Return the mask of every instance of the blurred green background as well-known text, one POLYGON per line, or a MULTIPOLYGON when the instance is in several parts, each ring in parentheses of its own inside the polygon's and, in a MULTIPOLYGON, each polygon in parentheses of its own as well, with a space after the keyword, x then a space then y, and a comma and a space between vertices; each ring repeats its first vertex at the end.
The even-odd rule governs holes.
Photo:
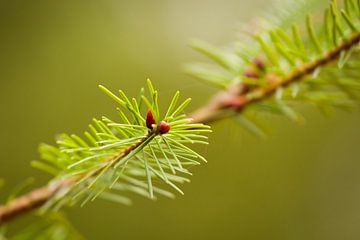
MULTIPOLYGON (((113 90, 122 88, 131 96, 138 93, 138 89, 145 85, 146 78, 150 77, 159 90, 165 106, 171 94, 180 89, 184 96, 193 97, 192 110, 201 105, 216 91, 181 73, 181 64, 202 59, 185 45, 190 38, 200 38, 217 45, 223 45, 234 40, 239 23, 248 21, 272 4, 269 0, 241 0, 125 1, 65 0, 61 1, 29 0, 0 0, 0 176, 5 178, 7 186, 1 193, 2 200, 11 188, 30 176, 35 176, 37 185, 44 184, 49 177, 29 167, 29 161, 37 158, 37 145, 41 142, 53 143, 54 136, 59 132, 82 133, 93 116, 112 115, 114 104, 98 90, 97 85, 101 83, 113 90)), ((208 164, 195 168, 192 183, 184 186, 185 195, 172 200, 162 198, 155 202, 134 196, 134 206, 127 207, 99 200, 82 208, 71 208, 67 212, 74 225, 89 239, 294 239, 359 239, 360 233, 360 142, 359 111, 352 113, 340 112, 329 119, 325 118, 316 111, 306 110, 307 123, 299 126, 282 119, 269 118, 274 133, 265 142, 247 133, 231 120, 215 124, 209 147, 199 149, 209 160, 208 164)))

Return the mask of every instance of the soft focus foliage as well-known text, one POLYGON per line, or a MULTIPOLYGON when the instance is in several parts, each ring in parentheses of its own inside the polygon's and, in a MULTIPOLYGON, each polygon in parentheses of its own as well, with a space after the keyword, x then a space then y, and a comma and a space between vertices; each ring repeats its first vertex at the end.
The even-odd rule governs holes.
MULTIPOLYGON (((203 64, 189 65, 187 69, 188 73, 195 77, 221 89, 227 89, 235 85, 243 85, 241 94, 248 94, 251 99, 252 89, 263 88, 289 76, 295 72, 300 71, 308 64, 319 63, 319 67, 305 76, 301 80, 283 87, 279 87, 273 97, 267 101, 260 101, 242 113, 239 119, 243 126, 254 132, 262 134, 260 129, 256 128, 255 119, 262 115, 270 113, 283 115, 297 122, 303 122, 303 117, 292 107, 305 103, 314 105, 325 113, 332 112, 335 108, 348 109, 353 108, 358 102, 360 95, 360 84, 358 80, 360 76, 358 69, 360 65, 360 56, 358 52, 358 44, 341 52, 341 56, 330 64, 323 66, 320 59, 326 59, 329 53, 341 45, 350 41, 353 36, 359 32, 360 26, 360 2, 352 0, 345 0, 343 6, 338 7, 336 1, 332 1, 322 15, 317 14, 312 17, 308 14, 303 25, 294 24, 286 28, 281 28, 280 24, 271 25, 270 30, 252 29, 248 40, 236 43, 234 48, 228 51, 222 50, 201 41, 192 41, 191 46, 197 51, 205 55, 217 64, 208 66, 203 64), (316 24, 312 23, 315 18, 316 24)), ((289 12, 298 12, 291 17, 307 11, 310 7, 312 1, 305 3, 301 1, 289 1, 294 3, 289 12)), ((280 13, 287 10, 281 9, 276 19, 288 19, 288 15, 280 13)))
POLYGON ((60 213, 56 213, 52 212, 44 215, 35 217, 35 220, 22 230, 10 237, 6 237, 6 227, 0 228, 0 240, 50 240, 48 239, 57 240, 82 240, 84 239, 77 231, 68 221, 64 215, 60 213))
MULTIPOLYGON (((176 89, 180 89, 195 100, 194 106, 201 106, 212 91, 178 73, 178 64, 193 58, 183 45, 187 38, 194 36, 218 44, 229 39, 233 32, 233 22, 260 16, 253 9, 273 4, 268 1, 162 1, 158 2, 66 1, 55 3, 51 2, 7 1, 2 2, 2 64, 4 68, 0 74, 3 82, 1 106, 5 115, 1 118, 2 146, 0 167, 1 175, 5 177, 8 186, 19 182, 19 176, 35 175, 25 165, 28 160, 36 158, 34 148, 42 140, 50 141, 55 131, 79 131, 93 113, 112 111, 93 88, 101 81, 112 88, 120 87, 132 93, 144 84, 135 81, 153 75, 165 96, 176 89)), ((98 206, 82 209, 72 208, 69 212, 74 223, 88 239, 113 239, 121 237, 127 239, 204 239, 234 238, 239 239, 356 239, 359 234, 358 221, 359 212, 359 169, 357 145, 360 134, 358 130, 359 116, 341 113, 327 121, 307 109, 303 113, 310 119, 306 127, 291 127, 282 120, 270 119, 271 126, 281 127, 276 136, 271 137, 271 141, 257 141, 245 134, 236 126, 228 121, 216 125, 215 141, 208 150, 207 155, 213 161, 204 168, 196 168, 196 181, 186 186, 187 195, 174 201, 163 200, 158 204, 133 196, 139 203, 130 208, 99 201, 98 206)), ((301 19, 310 11, 309 7, 329 3, 321 0, 284 0, 279 2, 270 14, 285 17, 277 24, 291 26, 292 18, 301 19)), ((257 133, 256 119, 240 119, 257 133)), ((314 29, 322 40, 320 31, 317 27, 322 18, 314 15, 314 29)), ((146 176, 142 176, 144 195, 149 196, 146 176)), ((306 45, 306 32, 303 23, 299 28, 306 45)), ((228 72, 221 69, 219 77, 229 77, 228 72)), ((259 49, 259 45, 250 40, 250 44, 259 49)), ((237 62, 239 57, 235 54, 231 61, 237 62)), ((344 67, 351 67, 351 58, 344 67)), ((167 186, 157 181, 156 185, 167 186)), ((246 24, 251 29, 255 28, 250 24, 246 24)), ((321 69, 320 74, 327 73, 321 69)), ((15 222, 15 228, 20 229, 15 222)))

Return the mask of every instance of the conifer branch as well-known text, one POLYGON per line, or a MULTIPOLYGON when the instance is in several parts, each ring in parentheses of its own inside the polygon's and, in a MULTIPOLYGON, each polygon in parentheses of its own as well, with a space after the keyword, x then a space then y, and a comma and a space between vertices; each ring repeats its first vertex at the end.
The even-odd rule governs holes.
POLYGON ((358 12, 360 2, 345 0, 345 9, 340 9, 337 5, 336 1, 332 0, 323 15, 323 22, 313 26, 312 18, 307 15, 304 27, 293 24, 290 32, 281 29, 276 26, 250 37, 250 41, 239 44, 231 51, 224 51, 201 41, 194 41, 191 45, 195 50, 206 56, 218 65, 202 66, 204 65, 189 65, 186 70, 189 74, 207 83, 223 89, 210 100, 207 105, 201 107, 190 116, 196 121, 209 123, 228 117, 245 118, 244 127, 249 128, 257 127, 251 122, 253 117, 266 112, 284 115, 292 120, 301 121, 302 117, 291 107, 296 103, 311 103, 324 112, 331 107, 348 108, 358 103, 360 99, 358 79, 360 75, 357 70, 360 66, 360 56, 358 52, 358 46, 360 39, 360 16, 358 12))
POLYGON ((59 148, 46 145, 40 146, 40 152, 46 163, 40 162, 35 162, 34 166, 40 168, 45 171, 53 173, 56 177, 47 186, 36 189, 27 194, 23 195, 0 207, 0 225, 20 215, 40 207, 44 212, 50 208, 55 210, 64 205, 72 205, 82 199, 82 205, 99 197, 129 205, 130 200, 126 197, 112 191, 130 191, 155 199, 155 193, 169 197, 173 197, 172 193, 160 187, 155 187, 151 179, 156 178, 162 180, 167 185, 181 193, 180 188, 176 186, 174 182, 182 183, 188 180, 180 175, 191 174, 186 168, 200 163, 195 159, 207 160, 185 145, 197 143, 206 144, 207 137, 199 134, 211 131, 207 125, 191 123, 191 119, 185 118, 182 112, 189 102, 189 99, 178 105, 179 92, 177 92, 172 100, 163 120, 159 121, 160 115, 157 103, 157 93, 149 80, 148 82, 151 100, 141 93, 139 105, 134 99, 132 104, 120 90, 121 99, 104 87, 100 86, 103 91, 124 108, 128 110, 132 119, 127 117, 122 110, 118 109, 118 113, 125 123, 117 123, 103 116, 103 121, 93 120, 97 128, 90 124, 91 133, 85 132, 88 141, 75 135, 63 135, 58 142, 59 148), (149 110, 143 119, 140 106, 143 102, 149 110), (143 179, 148 185, 142 183, 143 179))
POLYGON ((149 132, 148 135, 133 145, 129 146, 127 149, 123 150, 111 157, 106 159, 98 168, 85 174, 73 178, 62 180, 34 190, 22 196, 17 198, 5 205, 0 207, 0 226, 4 223, 19 215, 40 207, 53 197, 58 192, 62 190, 70 187, 85 179, 89 178, 94 176, 100 172, 104 169, 114 164, 122 158, 126 157, 129 153, 133 151, 146 141, 153 138, 155 135, 160 133, 158 126, 157 128, 149 132))
POLYGON ((325 12, 323 26, 314 29, 310 16, 307 17, 305 26, 307 37, 301 35, 298 26, 292 25, 291 36, 277 28, 255 36, 256 46, 252 44, 236 51, 236 56, 241 59, 236 63, 222 52, 207 45, 196 43, 193 47, 219 64, 226 74, 213 73, 210 69, 205 72, 192 69, 192 75, 225 89, 213 97, 209 103, 195 111, 187 118, 182 112, 189 102, 189 99, 178 105, 179 92, 175 94, 165 115, 161 118, 158 103, 158 93, 148 80, 150 98, 146 97, 142 92, 138 99, 130 99, 120 90, 118 96, 104 87, 99 87, 121 107, 117 109, 123 123, 117 123, 105 117, 100 120, 95 119, 82 138, 75 135, 62 135, 56 147, 41 144, 40 151, 43 161, 34 161, 32 165, 53 174, 55 178, 46 186, 19 197, 0 207, 0 226, 18 216, 38 208, 44 211, 51 209, 57 210, 64 205, 72 205, 82 200, 82 205, 99 197, 127 204, 131 201, 121 193, 129 191, 154 199, 156 193, 169 197, 174 196, 171 192, 154 185, 152 179, 156 178, 177 192, 182 193, 180 188, 173 182, 182 183, 188 181, 182 174, 191 174, 185 167, 199 164, 198 160, 206 160, 185 144, 199 143, 206 144, 207 137, 200 134, 210 131, 208 126, 200 123, 209 123, 240 114, 245 115, 253 105, 256 113, 264 110, 282 114, 297 121, 299 115, 288 105, 288 101, 310 102, 322 108, 324 104, 347 107, 350 100, 360 99, 352 91, 360 89, 356 73, 350 72, 355 65, 355 71, 360 65, 360 57, 354 53, 360 40, 360 1, 346 0, 347 7, 343 10, 338 8, 335 1, 331 1, 330 6, 325 12), (333 73, 329 65, 337 60, 339 76, 333 73), (318 75, 319 69, 323 69, 323 74, 318 75), (121 195, 112 191, 117 190, 121 195), (302 83, 294 87, 295 83, 302 83))
POLYGON ((337 46, 324 53, 323 56, 309 63, 304 64, 298 67, 286 76, 282 77, 276 76, 275 74, 269 73, 266 78, 271 80, 268 86, 256 88, 247 93, 241 93, 243 85, 235 85, 213 97, 211 101, 205 106, 200 108, 190 115, 195 122, 201 122, 207 124, 220 120, 224 118, 231 117, 235 114, 239 114, 247 106, 265 99, 274 95, 278 88, 285 87, 294 82, 304 80, 305 77, 314 73, 314 71, 338 59, 343 52, 348 50, 357 45, 360 41, 360 32, 357 32, 349 38, 344 40, 337 46))

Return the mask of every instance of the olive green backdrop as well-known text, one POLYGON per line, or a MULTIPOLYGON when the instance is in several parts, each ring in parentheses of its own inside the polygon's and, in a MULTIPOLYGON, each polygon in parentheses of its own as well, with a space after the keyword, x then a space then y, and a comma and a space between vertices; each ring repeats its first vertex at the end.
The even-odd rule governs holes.
MULTIPOLYGON (((202 59, 185 45, 190 38, 200 38, 217 45, 223 45, 233 40, 240 25, 266 9, 271 3, 265 0, 239 0, 125 1, 65 0, 61 1, 41 0, 0 0, 0 176, 6 179, 7 188, 0 193, 3 200, 13 186, 30 176, 36 177, 36 185, 44 184, 49 177, 29 167, 29 161, 37 158, 37 144, 43 141, 52 143, 57 132, 82 133, 93 116, 113 115, 114 103, 96 88, 101 83, 114 90, 121 88, 131 95, 136 94, 148 76, 160 90, 162 105, 166 105, 170 95, 179 89, 186 96, 193 97, 192 110, 204 103, 216 91, 181 73, 181 64, 202 59)), ((266 141, 260 140, 242 130, 237 124, 230 120, 215 124, 210 146, 198 149, 208 158, 209 163, 195 168, 192 183, 184 186, 185 195, 173 200, 162 198, 155 202, 134 196, 134 206, 127 207, 99 200, 82 208, 71 208, 67 212, 74 225, 89 239, 267 239, 315 239, 359 239, 360 233, 360 114, 340 112, 328 119, 310 109, 306 109, 307 123, 299 126, 279 118, 269 118, 272 134, 266 141)))

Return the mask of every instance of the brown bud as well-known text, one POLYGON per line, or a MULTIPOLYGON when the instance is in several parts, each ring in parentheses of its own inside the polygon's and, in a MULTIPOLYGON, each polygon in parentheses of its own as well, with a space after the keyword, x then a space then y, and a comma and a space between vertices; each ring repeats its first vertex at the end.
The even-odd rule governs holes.
POLYGON ((240 83, 240 92, 241 94, 245 94, 249 92, 250 90, 250 86, 248 84, 244 83, 240 83))
POLYGON ((244 76, 250 78, 259 78, 259 76, 256 70, 252 67, 247 67, 249 68, 246 68, 244 72, 244 76))
POLYGON ((159 134, 164 134, 168 132, 169 132, 170 128, 170 124, 168 124, 168 123, 164 121, 160 121, 157 128, 159 129, 157 130, 161 133, 159 134))
POLYGON ((149 110, 147 113, 146 120, 146 124, 147 128, 148 128, 152 130, 153 128, 153 126, 151 125, 156 124, 156 122, 153 115, 151 111, 149 110))
POLYGON ((243 95, 238 96, 231 99, 229 99, 224 103, 224 107, 227 108, 231 108, 235 110, 236 111, 240 111, 244 105, 244 104, 246 101, 246 97, 243 95))
POLYGON ((262 59, 259 57, 258 57, 253 60, 253 64, 260 70, 262 71, 265 70, 265 64, 263 60, 264 59, 262 59))

